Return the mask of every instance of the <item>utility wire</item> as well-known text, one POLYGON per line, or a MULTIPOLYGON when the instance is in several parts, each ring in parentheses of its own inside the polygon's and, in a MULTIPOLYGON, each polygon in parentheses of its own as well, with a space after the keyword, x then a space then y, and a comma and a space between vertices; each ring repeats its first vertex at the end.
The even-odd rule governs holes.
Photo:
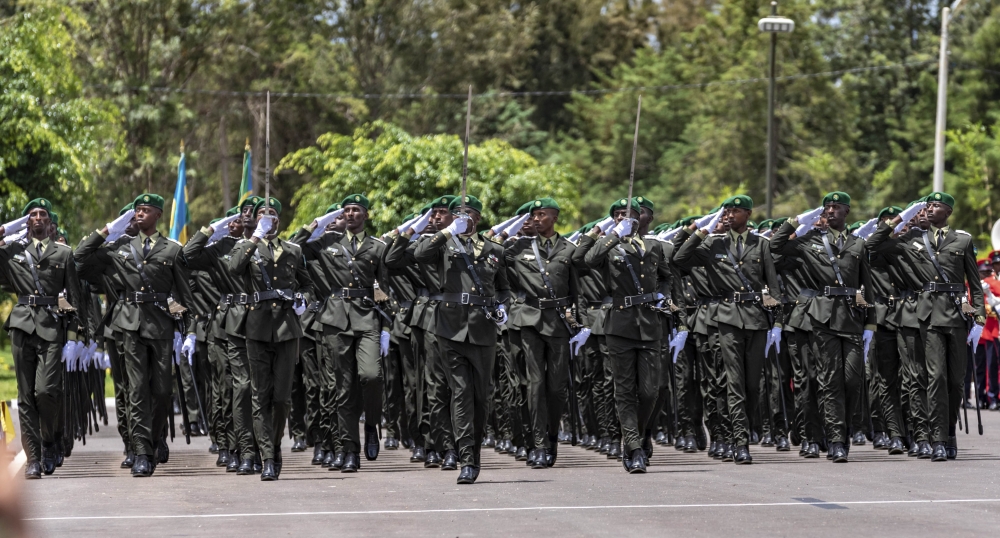
MULTIPOLYGON (((650 92, 762 83, 769 80, 766 76, 745 79, 655 86, 638 86, 603 89, 550 91, 524 91, 488 92, 472 95, 476 98, 519 97, 584 95, 596 95, 633 92, 650 92)), ((346 99, 372 100, 377 99, 466 99, 469 94, 463 93, 426 94, 422 93, 361 94, 296 92, 272 92, 271 96, 297 98, 346 99)), ((195 94, 229 97, 266 96, 266 91, 249 91, 215 90, 149 86, 145 87, 127 87, 105 84, 93 84, 86 87, 116 91, 195 94)), ((822 72, 775 77, 777 81, 791 81, 814 78, 836 77, 848 74, 888 70, 935 64, 938 60, 927 60, 876 66, 867 66, 822 72)))

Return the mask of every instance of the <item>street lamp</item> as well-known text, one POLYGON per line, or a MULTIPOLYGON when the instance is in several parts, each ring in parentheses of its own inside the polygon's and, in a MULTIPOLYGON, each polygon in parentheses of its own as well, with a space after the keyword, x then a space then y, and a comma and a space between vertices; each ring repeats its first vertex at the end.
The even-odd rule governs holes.
POLYGON ((950 7, 944 7, 942 11, 942 20, 939 57, 939 69, 935 137, 933 180, 933 191, 944 191, 943 181, 946 119, 947 107, 948 53, 948 26, 953 11, 957 12, 963 0, 957 0, 950 7))
POLYGON ((766 163, 766 195, 767 219, 772 218, 772 211, 773 205, 772 200, 774 177, 774 153, 775 149, 774 132, 774 114, 776 78, 775 65, 776 46, 778 33, 791 33, 794 29, 795 24, 793 20, 777 16, 777 1, 771 1, 771 16, 760 19, 758 23, 758 28, 762 32, 771 34, 770 53, 770 72, 768 94, 767 152, 766 163))

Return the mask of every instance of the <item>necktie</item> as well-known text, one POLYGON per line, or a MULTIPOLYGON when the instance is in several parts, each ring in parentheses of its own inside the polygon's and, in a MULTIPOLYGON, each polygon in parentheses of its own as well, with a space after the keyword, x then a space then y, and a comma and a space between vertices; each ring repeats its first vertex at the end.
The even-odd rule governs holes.
POLYGON ((268 248, 270 256, 273 261, 274 257, 274 250, 273 245, 270 241, 266 244, 268 244, 268 248))
POLYGON ((144 241, 143 252, 144 259, 147 256, 150 250, 150 238, 147 237, 144 241))
POLYGON ((352 254, 356 254, 357 250, 357 238, 356 236, 352 238, 351 242, 352 250, 352 254))
POLYGON ((550 239, 545 240, 546 258, 550 258, 551 254, 551 250, 552 242, 550 239))
POLYGON ((844 244, 844 235, 842 232, 838 237, 836 243, 838 249, 842 249, 844 244))
POLYGON ((939 249, 941 244, 943 242, 944 234, 943 230, 939 229, 936 234, 936 245, 939 249))
POLYGON ((744 248, 743 241, 743 237, 739 235, 737 242, 737 257, 742 257, 744 248))
POLYGON ((36 255, 38 259, 40 259, 42 254, 42 243, 40 242, 36 244, 36 255))

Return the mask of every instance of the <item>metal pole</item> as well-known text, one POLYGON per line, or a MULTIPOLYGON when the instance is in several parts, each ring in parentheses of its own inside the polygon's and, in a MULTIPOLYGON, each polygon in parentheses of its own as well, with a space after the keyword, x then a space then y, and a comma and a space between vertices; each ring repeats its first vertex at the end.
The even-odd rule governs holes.
POLYGON ((948 27, 951 11, 948 6, 942 9, 942 19, 939 58, 938 94, 935 133, 934 165, 933 174, 933 191, 944 191, 943 181, 945 138, 944 132, 946 128, 948 63, 947 57, 948 43, 948 27))
POLYGON ((270 122, 270 93, 268 89, 266 96, 266 122, 265 145, 265 215, 269 215, 270 207, 270 179, 269 156, 270 122))
MULTIPOLYGON (((774 181, 774 155, 775 147, 774 116, 776 85, 776 69, 775 64, 777 33, 772 32, 770 37, 771 41, 769 58, 770 70, 768 92, 768 107, 766 157, 766 215, 768 219, 772 218, 773 201, 772 201, 774 181)), ((771 16, 777 16, 777 2, 771 1, 771 16)))

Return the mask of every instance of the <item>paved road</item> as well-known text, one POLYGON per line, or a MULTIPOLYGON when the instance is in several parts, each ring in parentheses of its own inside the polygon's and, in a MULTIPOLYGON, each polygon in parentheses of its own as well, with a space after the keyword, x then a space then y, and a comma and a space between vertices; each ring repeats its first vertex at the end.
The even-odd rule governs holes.
POLYGON ((533 470, 507 456, 484 450, 484 470, 474 486, 456 486, 457 473, 427 469, 408 462, 408 450, 383 451, 377 462, 362 462, 362 471, 351 476, 309 465, 310 453, 288 454, 280 482, 262 483, 258 477, 239 477, 215 467, 205 438, 195 438, 189 446, 179 437, 171 446, 171 462, 160 466, 151 479, 134 479, 118 466, 123 456, 113 423, 87 440, 54 476, 21 484, 32 529, 40 536, 182 536, 186 535, 241 536, 307 536, 332 534, 426 536, 520 535, 530 532, 556 536, 632 536, 681 532, 688 536, 747 535, 785 536, 827 534, 878 536, 981 533, 994 531, 1000 524, 1000 412, 984 413, 986 436, 959 434, 960 460, 937 464, 888 454, 868 446, 854 448, 846 466, 752 446, 754 466, 715 463, 703 454, 685 454, 657 446, 648 475, 629 476, 618 463, 581 448, 561 446, 556 469, 533 470))

